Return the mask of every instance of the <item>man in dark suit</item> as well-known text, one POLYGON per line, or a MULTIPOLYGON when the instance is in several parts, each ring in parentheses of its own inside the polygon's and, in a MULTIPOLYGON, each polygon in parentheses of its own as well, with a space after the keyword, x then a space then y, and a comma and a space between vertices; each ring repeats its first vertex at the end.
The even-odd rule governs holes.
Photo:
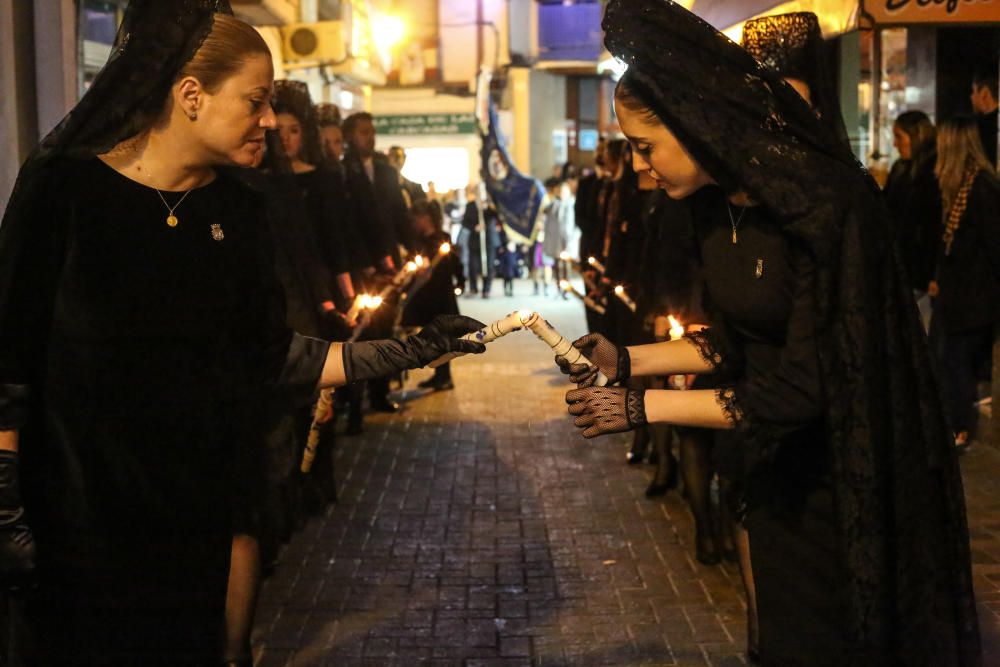
POLYGON ((998 105, 998 77, 995 71, 991 73, 981 70, 973 76, 971 100, 973 110, 977 115, 979 123, 979 129, 986 155, 993 166, 997 168, 998 150, 998 105))
MULTIPOLYGON (((399 187, 398 174, 384 157, 375 152, 375 129, 372 116, 364 111, 348 117, 343 124, 343 133, 347 151, 343 161, 347 186, 354 201, 367 249, 378 272, 391 275, 401 263, 400 244, 410 247, 412 240, 408 210, 399 187)), ((396 412, 400 407, 388 399, 389 379, 378 379, 368 383, 370 405, 373 409, 385 412, 396 412)), ((392 318, 387 306, 369 329, 370 335, 376 337, 391 336, 392 318)), ((371 276, 368 287, 373 291, 378 289, 376 277, 371 276)))

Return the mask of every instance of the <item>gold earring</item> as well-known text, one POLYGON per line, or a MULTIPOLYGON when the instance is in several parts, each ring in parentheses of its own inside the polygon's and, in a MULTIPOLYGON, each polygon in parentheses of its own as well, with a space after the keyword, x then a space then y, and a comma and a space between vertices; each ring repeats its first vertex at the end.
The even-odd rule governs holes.
POLYGON ((195 112, 191 112, 188 117, 191 121, 195 121, 197 118, 197 113, 195 112))

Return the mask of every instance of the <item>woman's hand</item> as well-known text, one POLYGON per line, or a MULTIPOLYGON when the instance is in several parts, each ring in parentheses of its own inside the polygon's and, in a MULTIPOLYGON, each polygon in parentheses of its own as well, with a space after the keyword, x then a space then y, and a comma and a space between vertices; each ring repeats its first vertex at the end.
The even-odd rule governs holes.
POLYGON ((625 346, 619 347, 600 334, 589 334, 572 343, 592 364, 570 364, 566 358, 560 355, 556 357, 556 361, 563 373, 570 376, 571 381, 582 387, 592 386, 596 380, 598 371, 608 378, 608 383, 612 384, 627 379, 630 375, 630 360, 628 350, 625 346))
POLYGON ((927 293, 929 297, 934 298, 938 297, 940 291, 938 283, 935 280, 930 281, 928 286, 927 293))
POLYGON ((347 383, 387 376, 400 371, 422 367, 452 352, 464 354, 485 352, 485 345, 476 341, 464 340, 461 336, 485 328, 485 324, 469 317, 448 315, 437 317, 417 334, 403 341, 393 339, 346 343, 342 345, 343 373, 347 383))
POLYGON ((573 425, 584 429, 583 436, 588 439, 602 435, 629 431, 647 424, 643 391, 630 390, 624 387, 586 387, 569 391, 566 396, 570 414, 576 417, 573 425))

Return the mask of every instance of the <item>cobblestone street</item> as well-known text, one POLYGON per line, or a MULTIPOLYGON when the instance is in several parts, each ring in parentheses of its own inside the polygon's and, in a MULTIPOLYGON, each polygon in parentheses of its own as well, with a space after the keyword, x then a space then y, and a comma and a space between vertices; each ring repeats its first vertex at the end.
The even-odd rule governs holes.
MULTIPOLYGON (((403 413, 368 417, 364 436, 338 436, 336 462, 341 501, 297 535, 263 590, 254 639, 258 665, 521 667, 744 665, 745 611, 736 565, 703 566, 694 561, 693 526, 684 501, 674 492, 659 501, 643 497, 652 470, 624 465, 628 436, 585 442, 567 418, 563 396, 567 388, 546 345, 525 331, 492 343, 486 355, 453 361, 456 390, 423 396, 415 386, 429 371, 416 372, 408 380, 403 413)), ((1000 452, 980 443, 964 456, 973 536, 973 556, 988 665, 1000 665, 1000 452)), ((571 340, 585 332, 581 306, 572 300, 495 297, 489 301, 462 300, 463 312, 488 322, 517 308, 537 309, 571 340)))

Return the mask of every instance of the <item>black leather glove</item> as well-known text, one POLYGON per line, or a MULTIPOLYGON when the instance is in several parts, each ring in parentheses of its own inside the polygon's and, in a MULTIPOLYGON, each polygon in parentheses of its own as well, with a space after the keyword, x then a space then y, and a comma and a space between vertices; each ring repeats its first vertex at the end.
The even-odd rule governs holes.
POLYGON ((343 360, 347 382, 354 382, 382 377, 405 370, 422 367, 451 352, 482 354, 486 349, 484 344, 460 339, 462 335, 485 328, 485 324, 465 316, 446 315, 437 317, 417 334, 404 341, 391 339, 352 343, 344 343, 343 348, 343 360))
POLYGON ((644 391, 631 390, 624 387, 585 387, 569 391, 566 396, 570 414, 575 416, 574 425, 584 429, 583 435, 586 439, 608 434, 625 432, 647 425, 644 400, 644 391))
POLYGON ((616 345, 600 334, 589 334, 578 339, 573 344, 592 364, 570 364, 563 356, 557 356, 556 361, 563 373, 570 376, 571 381, 582 387, 592 386, 596 380, 598 371, 604 374, 610 385, 630 378, 630 359, 627 347, 616 345))
POLYGON ((28 576, 33 572, 35 565, 35 544, 31 530, 24 520, 24 509, 21 503, 17 468, 18 453, 10 450, 0 450, 0 578, 6 579, 5 583, 28 576))

